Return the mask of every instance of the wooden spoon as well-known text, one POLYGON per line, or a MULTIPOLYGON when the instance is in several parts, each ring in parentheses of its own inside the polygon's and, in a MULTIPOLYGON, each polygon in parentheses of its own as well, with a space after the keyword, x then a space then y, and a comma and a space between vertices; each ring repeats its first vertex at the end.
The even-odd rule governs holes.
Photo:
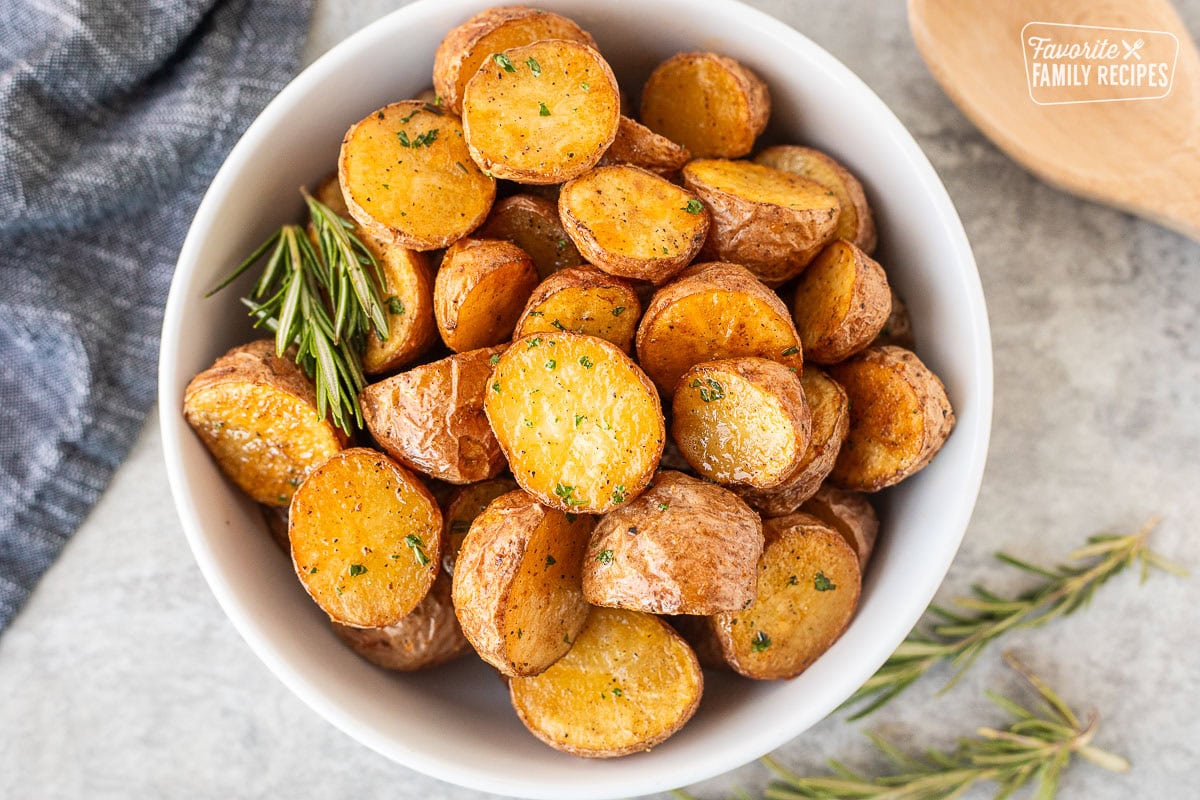
MULTIPOLYGON (((1169 1, 1165 0, 908 0, 910 28, 920 54, 951 99, 997 146, 1040 178, 1067 191, 1126 210, 1200 241, 1200 54, 1169 1), (1173 85, 1166 97, 1158 99, 1042 105, 1035 103, 1027 79, 1021 30, 1033 21, 1134 29, 1174 33, 1179 43, 1173 85)), ((1136 33, 1123 35, 1136 44, 1136 33)))

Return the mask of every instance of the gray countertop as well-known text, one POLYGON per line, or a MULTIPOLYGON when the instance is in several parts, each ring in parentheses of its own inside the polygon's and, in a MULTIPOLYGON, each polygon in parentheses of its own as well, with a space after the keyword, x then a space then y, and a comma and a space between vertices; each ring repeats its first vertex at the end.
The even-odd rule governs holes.
MULTIPOLYGON (((845 62, 894 109, 932 160, 959 209, 977 257, 989 306, 995 352, 995 417, 989 461, 974 519, 938 599, 960 597, 974 581, 1011 593, 1029 582, 990 557, 999 548, 1041 563, 1059 560, 1091 532, 1135 529, 1153 512, 1166 518, 1154 539, 1157 548, 1196 567, 1200 562, 1196 525, 1200 510, 1200 245, 1124 214, 1075 199, 1039 182, 1008 160, 966 121, 931 79, 910 41, 902 3, 751 1, 794 26, 845 62)), ((190 556, 168 492, 154 415, 107 493, 0 642, 0 797, 304 797, 481 798, 390 763, 330 727, 287 691, 253 655, 221 613, 190 556)), ((1063 798, 1194 797, 1200 754, 1200 657, 1197 582, 1158 575, 1140 589, 1134 575, 1122 575, 1098 592, 1088 612, 1010 637, 1007 643, 1078 708, 1101 712, 1097 744, 1129 757, 1135 771, 1118 777, 1083 762, 1066 773, 1063 798)), ((1018 681, 1001 664, 997 646, 949 694, 935 696, 949 673, 941 670, 861 726, 831 717, 777 753, 782 763, 812 773, 832 756, 869 769, 883 766, 859 731, 873 729, 909 745, 950 746, 957 737, 1004 718, 983 700, 984 688, 1013 689, 1018 681)), ((311 60, 347 34, 402 3, 383 0, 319 0, 308 55, 311 60)), ((735 785, 757 792, 769 777, 764 766, 753 764, 694 789, 702 799, 722 798, 735 785)), ((1200 0, 1177 3, 1194 36, 1200 32, 1200 0)))

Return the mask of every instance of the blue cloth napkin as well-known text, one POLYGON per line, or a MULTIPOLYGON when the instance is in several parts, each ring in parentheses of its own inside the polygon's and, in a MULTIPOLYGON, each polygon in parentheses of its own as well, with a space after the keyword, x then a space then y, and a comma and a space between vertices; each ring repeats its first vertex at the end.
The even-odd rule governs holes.
POLYGON ((7 625, 99 496, 136 437, 154 397, 161 314, 176 256, 202 193, 239 134, 297 70, 312 11, 312 0, 0 0, 0 632, 7 625))

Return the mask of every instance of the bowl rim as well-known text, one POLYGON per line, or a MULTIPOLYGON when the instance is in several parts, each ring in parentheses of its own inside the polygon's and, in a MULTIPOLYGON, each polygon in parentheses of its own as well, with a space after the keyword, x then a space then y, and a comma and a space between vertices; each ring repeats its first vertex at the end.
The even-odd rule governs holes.
MULTIPOLYGON (((173 356, 184 333, 181 322, 183 306, 192 300, 183 289, 184 277, 196 269, 203 240, 223 197, 261 139, 318 81, 342 68, 353 52, 378 45, 393 28, 418 22, 423 15, 445 12, 445 0, 418 0, 372 22, 345 38, 304 69, 268 103, 235 144, 210 184, 196 212, 178 258, 164 314, 158 367, 160 424, 167 478, 184 533, 205 581, 231 623, 253 652, 288 689, 327 721, 352 738, 384 756, 418 772, 471 789, 534 798, 559 798, 566 791, 579 798, 599 798, 649 793, 704 780, 746 764, 805 732, 816 720, 798 714, 799 724, 765 725, 725 747, 683 776, 673 773, 613 784, 565 786, 503 776, 451 757, 439 757, 383 735, 362 724, 295 668, 259 630, 260 624, 228 582, 200 524, 183 462, 181 414, 177 414, 179 375, 173 356)), ((972 387, 976 396, 977 421, 973 428, 958 427, 954 434, 972 438, 956 515, 947 523, 959 532, 952 548, 946 547, 895 613, 909 623, 904 634, 914 626, 934 596, 959 549, 977 499, 986 461, 992 421, 993 369, 990 330, 980 276, 960 218, 940 178, 910 133, 886 104, 842 62, 789 25, 738 0, 702 0, 705 5, 740 15, 748 24, 781 40, 789 48, 800 50, 869 110, 881 125, 877 133, 903 152, 937 212, 938 237, 949 244, 960 270, 974 336, 972 387)), ((871 652, 862 654, 860 675, 842 675, 841 684, 853 684, 846 696, 874 672, 893 651, 896 643, 880 640, 871 652)))

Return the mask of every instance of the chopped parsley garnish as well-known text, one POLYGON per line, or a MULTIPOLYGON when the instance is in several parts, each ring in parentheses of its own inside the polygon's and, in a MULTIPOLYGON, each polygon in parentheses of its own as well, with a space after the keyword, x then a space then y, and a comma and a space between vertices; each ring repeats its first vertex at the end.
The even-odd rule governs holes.
POLYGON ((597 560, 601 563, 608 564, 613 561, 613 551, 610 549, 603 549, 598 553, 597 560))
POLYGON ((530 311, 529 314, 530 317, 540 317, 544 316, 544 312, 540 311, 530 311))
POLYGON ((589 83, 585 81, 586 82, 581 82, 581 84, 580 85, 583 91, 588 92, 590 91, 590 87, 589 83))
POLYGON ((417 148, 430 146, 437 138, 439 129, 430 129, 410 140, 407 132, 402 130, 398 132, 397 136, 401 145, 406 148, 417 148))
POLYGON ((438 102, 437 104, 423 103, 422 110, 441 117, 444 113, 440 107, 440 97, 436 96, 435 98, 438 102))
POLYGON ((566 329, 561 323, 558 319, 554 319, 551 323, 552 327, 553 327, 561 331, 565 331, 566 329))
POLYGON ((541 73, 541 68, 539 63, 532 57, 530 57, 525 62, 530 69, 534 77, 540 77, 541 73))
POLYGON ((501 67, 506 72, 511 73, 515 73, 516 71, 515 67, 507 55, 503 53, 497 53, 492 56, 495 63, 501 67))
POLYGON ((615 317, 620 316, 627 308, 623 306, 619 306, 612 309, 612 315, 615 317))
POLYGON ((818 571, 814 577, 814 587, 816 590, 821 592, 834 590, 838 587, 822 572, 818 571))
POLYGON ((583 420, 587 419, 587 415, 575 414, 575 421, 574 425, 577 429, 583 420))
POLYGON ((389 312, 394 315, 403 315, 405 312, 405 308, 403 303, 398 296, 393 295, 387 298, 386 305, 389 312))
POLYGON ((703 211, 704 207, 702 202, 696 199, 689 199, 685 206, 681 209, 690 214, 699 214, 703 211))
POLYGON ((501 387, 499 382, 494 382, 491 387, 494 393, 501 393, 501 387))
POLYGON ((580 499, 573 498, 574 486, 557 483, 554 490, 556 496, 561 498, 570 506, 583 505, 587 501, 580 499))
POLYGON ((524 422, 525 426, 529 428, 533 428, 534 427, 534 423, 530 420, 525 418, 524 422))
POLYGON ((791 575, 787 581, 787 585, 792 586, 798 586, 798 579, 796 575, 791 575))
POLYGON ((619 697, 623 696, 623 690, 618 687, 612 689, 612 693, 615 697, 619 697))
POLYGON ((368 571, 366 566, 359 564, 351 564, 349 568, 349 574, 351 577, 355 577, 365 573, 368 571))
POLYGON ((547 568, 557 563, 553 555, 547 555, 545 560, 545 564, 547 568))
POLYGON ((625 488, 623 484, 618 484, 612 493, 612 500, 613 504, 619 504, 624 502, 626 498, 625 492, 625 488))
POLYGON ((567 245, 567 239, 559 239, 557 242, 557 250, 564 250, 567 245))
POLYGON ((588 370, 594 366, 594 362, 586 355, 580 357, 579 363, 588 370))
POLYGON ((546 106, 544 102, 539 102, 539 115, 545 117, 550 116, 551 114, 550 109, 546 106))
POLYGON ((771 646, 772 642, 769 636, 764 631, 760 630, 753 636, 751 643, 751 648, 752 652, 762 652, 771 646))
POLYGON ((309 573, 310 574, 315 574, 318 572, 318 568, 314 566, 310 568, 309 573))
POLYGON ((468 170, 464 164, 460 161, 456 161, 456 166, 465 174, 469 174, 468 170))
POLYGON ((556 367, 556 360, 552 358, 547 361, 545 365, 546 369, 554 370, 556 367))
POLYGON ((523 638, 523 629, 518 628, 517 633, 518 640, 519 639, 523 638))
POLYGON ((425 550, 425 545, 422 539, 418 536, 414 534, 406 535, 404 542, 406 546, 413 550, 414 556, 417 563, 421 566, 425 566, 430 563, 430 559, 425 550))
POLYGON ((540 345, 542 341, 542 337, 535 336, 528 340, 527 345, 527 349, 531 349, 535 348, 540 345))
POLYGON ((782 351, 781 355, 785 357, 798 354, 800 350, 798 346, 792 346, 782 351))
POLYGON ((497 364, 500 358, 500 354, 492 354, 489 358, 489 363, 493 366, 497 364))
POLYGON ((706 378, 703 383, 700 379, 694 379, 689 385, 690 388, 698 388, 702 401, 707 403, 725 398, 722 385, 718 382, 710 378, 706 378))
POLYGON ((668 510, 670 506, 669 502, 661 502, 657 504, 658 510, 663 511, 668 510))

